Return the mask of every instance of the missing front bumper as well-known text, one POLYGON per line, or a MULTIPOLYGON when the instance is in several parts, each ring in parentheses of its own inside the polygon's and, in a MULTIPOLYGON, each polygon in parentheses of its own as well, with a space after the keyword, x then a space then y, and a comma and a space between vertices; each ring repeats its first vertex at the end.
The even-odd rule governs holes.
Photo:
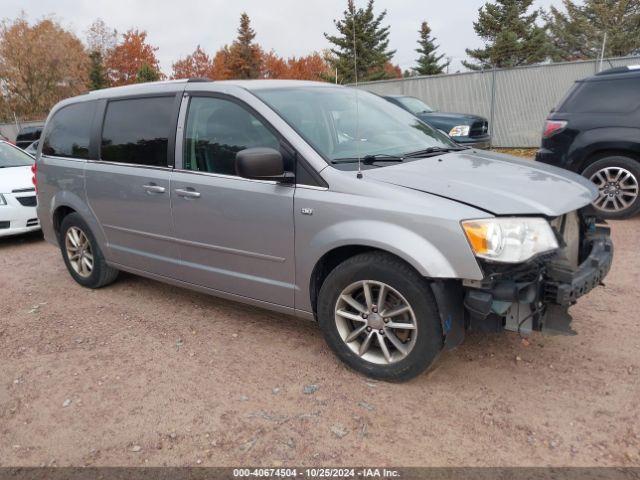
POLYGON ((464 303, 469 329, 479 331, 500 331, 504 329, 527 333, 532 330, 547 331, 551 333, 573 334, 568 307, 575 303, 577 299, 599 286, 610 270, 613 258, 613 248, 608 227, 589 224, 581 236, 588 253, 577 268, 572 268, 559 256, 534 260, 524 265, 514 266, 511 271, 507 268, 492 276, 480 285, 467 286, 464 303))

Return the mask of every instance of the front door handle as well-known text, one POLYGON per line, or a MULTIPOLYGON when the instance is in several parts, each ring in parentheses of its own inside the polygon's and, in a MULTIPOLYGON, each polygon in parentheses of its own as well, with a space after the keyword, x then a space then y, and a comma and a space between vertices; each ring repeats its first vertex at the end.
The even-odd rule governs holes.
POLYGON ((164 193, 166 188, 152 183, 149 184, 143 185, 143 189, 149 194, 160 193, 164 193))
POLYGON ((194 190, 190 189, 175 189, 175 193, 179 196, 186 198, 198 198, 202 195, 200 193, 194 190))

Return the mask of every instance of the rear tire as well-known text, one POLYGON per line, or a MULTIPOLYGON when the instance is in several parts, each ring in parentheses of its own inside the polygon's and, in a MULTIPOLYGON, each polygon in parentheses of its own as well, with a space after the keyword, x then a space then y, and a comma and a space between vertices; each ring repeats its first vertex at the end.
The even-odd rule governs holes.
POLYGON ((118 275, 119 271, 107 264, 95 238, 89 227, 79 214, 74 212, 64 217, 61 223, 59 235, 59 242, 63 258, 69 272, 76 282, 85 287, 94 289, 105 286, 115 281, 118 275))
POLYGON ((353 369, 373 378, 389 381, 406 381, 420 374, 430 366, 443 347, 443 333, 435 299, 428 282, 410 266, 398 258, 383 252, 367 252, 348 259, 336 267, 327 277, 321 287, 318 300, 318 318, 325 340, 338 357, 353 369))
POLYGON ((640 197, 638 187, 640 183, 640 162, 625 156, 616 155, 602 158, 591 164, 583 171, 582 175, 594 182, 599 189, 600 195, 596 201, 591 205, 597 216, 608 219, 624 219, 632 217, 640 211, 640 197))

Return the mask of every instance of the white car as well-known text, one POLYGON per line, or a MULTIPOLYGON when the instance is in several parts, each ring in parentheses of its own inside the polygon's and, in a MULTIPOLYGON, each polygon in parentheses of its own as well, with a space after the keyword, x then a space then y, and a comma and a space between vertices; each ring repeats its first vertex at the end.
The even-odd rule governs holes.
POLYGON ((34 158, 17 147, 7 142, 0 140, 0 237, 25 233, 41 229, 37 216, 36 209, 37 202, 34 185, 32 180, 33 174, 32 167, 34 163, 34 158))

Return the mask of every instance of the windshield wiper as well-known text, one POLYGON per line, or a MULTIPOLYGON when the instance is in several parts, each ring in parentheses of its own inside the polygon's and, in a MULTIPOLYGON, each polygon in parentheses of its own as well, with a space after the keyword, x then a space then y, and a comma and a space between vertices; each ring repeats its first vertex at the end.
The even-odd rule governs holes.
POLYGON ((419 158, 433 155, 434 154, 438 154, 449 153, 449 152, 466 150, 470 147, 464 147, 430 147, 425 149, 419 150, 413 152, 409 152, 403 155, 403 157, 408 158, 419 158))
MULTIPOLYGON (((365 155, 360 158, 360 162, 366 165, 370 165, 376 162, 400 162, 404 161, 405 157, 403 156, 392 155, 382 154, 371 154, 369 155, 365 155)), ((335 159, 331 161, 332 164, 355 163, 359 161, 357 157, 349 157, 345 158, 341 158, 335 159)))

